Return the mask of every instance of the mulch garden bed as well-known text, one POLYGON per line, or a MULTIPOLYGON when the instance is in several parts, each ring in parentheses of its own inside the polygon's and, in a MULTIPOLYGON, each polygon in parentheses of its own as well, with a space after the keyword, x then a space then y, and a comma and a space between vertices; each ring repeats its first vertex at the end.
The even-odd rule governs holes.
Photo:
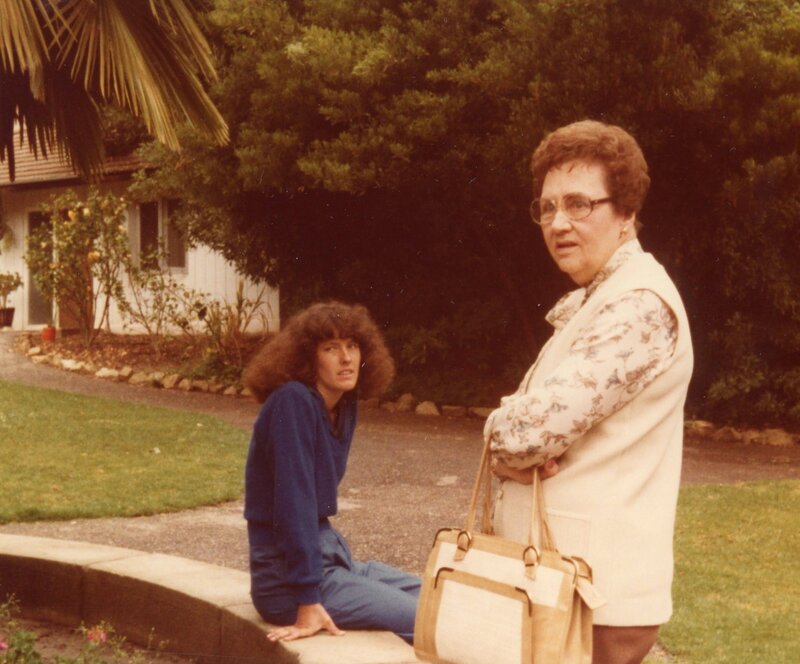
MULTIPOLYGON (((189 373, 203 361, 207 346, 202 336, 194 339, 187 336, 168 336, 156 338, 146 334, 117 334, 102 332, 88 349, 80 334, 60 333, 55 342, 43 342, 36 332, 18 336, 17 344, 23 352, 34 346, 40 346, 44 352, 57 354, 64 358, 89 363, 98 368, 104 367, 120 369, 125 367, 144 372, 161 371, 165 373, 189 373)), ((245 357, 250 357, 263 343, 260 337, 254 337, 245 340, 245 357)))

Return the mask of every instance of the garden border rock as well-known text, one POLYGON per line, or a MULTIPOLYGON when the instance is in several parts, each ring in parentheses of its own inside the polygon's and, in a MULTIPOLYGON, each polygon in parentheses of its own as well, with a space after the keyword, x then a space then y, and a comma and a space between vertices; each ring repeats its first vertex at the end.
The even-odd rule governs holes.
MULTIPOLYGON (((253 393, 246 387, 224 383, 215 378, 198 380, 180 376, 176 373, 166 374, 160 371, 146 372, 135 372, 129 365, 120 368, 106 367, 97 367, 91 364, 64 357, 55 350, 48 352, 41 346, 29 346, 30 338, 22 334, 24 341, 17 346, 32 362, 39 364, 46 363, 60 369, 78 373, 88 373, 99 379, 126 382, 131 385, 219 394, 226 396, 251 397, 253 393)), ((687 420, 685 424, 685 435, 687 442, 701 443, 707 439, 721 442, 766 445, 781 447, 800 445, 800 435, 775 427, 761 429, 747 428, 740 429, 730 426, 717 426, 710 422, 702 420, 687 420)), ((412 412, 420 416, 435 417, 486 419, 492 411, 493 407, 437 404, 432 401, 418 401, 413 394, 405 393, 394 400, 369 399, 361 402, 362 408, 381 408, 390 412, 412 412)))

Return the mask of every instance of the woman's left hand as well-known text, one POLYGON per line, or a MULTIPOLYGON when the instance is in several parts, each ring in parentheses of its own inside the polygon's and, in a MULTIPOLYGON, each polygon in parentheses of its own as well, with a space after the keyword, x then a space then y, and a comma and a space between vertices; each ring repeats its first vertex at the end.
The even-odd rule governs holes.
POLYGON ((278 627, 269 631, 266 637, 271 641, 289 641, 312 636, 322 630, 328 631, 331 635, 341 636, 346 633, 338 628, 321 603, 306 605, 299 605, 295 624, 283 627, 278 627))
MULTIPOLYGON (((511 467, 495 459, 492 462, 492 472, 498 477, 502 479, 508 479, 523 484, 532 484, 533 480, 533 473, 537 468, 532 467, 524 469, 519 469, 511 467)), ((551 459, 538 467, 541 479, 547 479, 555 475, 559 472, 558 464, 556 459, 551 459)))

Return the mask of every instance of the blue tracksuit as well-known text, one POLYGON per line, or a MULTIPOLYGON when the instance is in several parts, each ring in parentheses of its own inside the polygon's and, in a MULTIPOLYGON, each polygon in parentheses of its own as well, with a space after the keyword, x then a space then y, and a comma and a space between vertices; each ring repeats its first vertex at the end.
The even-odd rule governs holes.
POLYGON ((245 470, 245 514, 250 544, 251 592, 256 607, 267 622, 290 625, 295 621, 297 605, 321 602, 339 628, 389 629, 411 641, 419 586, 418 578, 380 563, 361 563, 353 561, 344 538, 330 526, 327 518, 337 513, 337 490, 344 473, 357 418, 357 404, 354 393, 346 394, 341 400, 338 432, 334 432, 321 395, 314 389, 292 380, 273 392, 264 403, 255 423, 245 470))

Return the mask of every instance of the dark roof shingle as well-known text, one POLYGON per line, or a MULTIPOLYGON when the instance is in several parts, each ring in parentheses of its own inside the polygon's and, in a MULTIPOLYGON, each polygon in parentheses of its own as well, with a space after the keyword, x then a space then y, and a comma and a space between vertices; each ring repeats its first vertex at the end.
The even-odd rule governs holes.
MULTIPOLYGON (((57 151, 49 153, 47 158, 43 158, 40 152, 37 159, 26 143, 21 146, 17 145, 15 151, 15 179, 12 183, 9 176, 7 160, 0 163, 0 187, 11 187, 24 186, 28 188, 40 183, 44 185, 56 182, 79 182, 85 180, 72 169, 66 158, 61 159, 57 151)), ((102 177, 127 174, 142 168, 144 164, 135 154, 108 158, 103 168, 102 177)))

